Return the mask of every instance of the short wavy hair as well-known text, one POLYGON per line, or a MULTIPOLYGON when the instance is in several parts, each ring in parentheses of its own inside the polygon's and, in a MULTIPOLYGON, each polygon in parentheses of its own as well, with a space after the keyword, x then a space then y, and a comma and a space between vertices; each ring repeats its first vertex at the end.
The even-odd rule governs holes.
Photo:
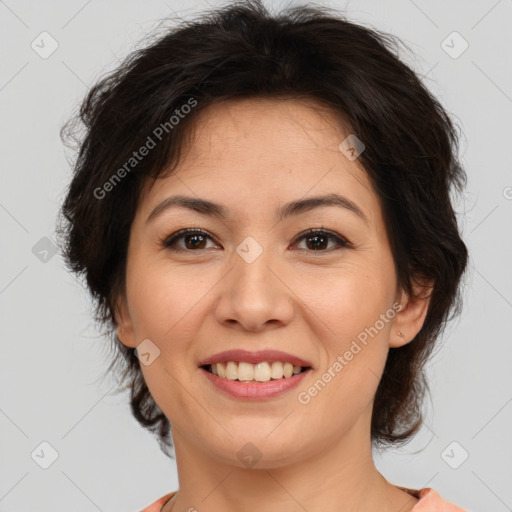
POLYGON ((110 339, 113 359, 107 371, 120 369, 122 389, 130 389, 131 410, 138 422, 156 436, 165 454, 173 445, 169 422, 152 397, 144 379, 135 350, 124 346, 116 336, 116 300, 125 293, 125 276, 129 235, 142 188, 148 179, 170 175, 178 163, 185 136, 191 132, 199 113, 213 103, 238 98, 291 98, 317 101, 344 120, 366 147, 359 158, 379 198, 395 264, 398 285, 414 297, 414 283, 431 282, 430 301, 424 324, 414 339, 403 347, 390 349, 374 401, 371 428, 371 444, 383 448, 407 442, 419 429, 423 421, 422 403, 428 387, 423 368, 447 322, 461 311, 461 279, 467 264, 467 250, 458 229, 451 193, 464 191, 467 177, 458 159, 458 138, 453 120, 417 76, 400 58, 400 47, 408 47, 395 36, 355 24, 335 10, 314 4, 289 7, 274 15, 259 1, 252 0, 216 8, 165 30, 143 48, 132 52, 116 69, 103 77, 89 90, 75 115, 60 129, 65 146, 74 148, 73 176, 60 211, 57 231, 67 268, 84 278, 95 303, 95 317, 110 339), (126 168, 135 150, 148 143, 148 136, 159 141, 147 155, 126 168), (189 112, 176 123, 171 120, 181 112, 189 112), (184 109, 192 100, 194 108, 184 109))

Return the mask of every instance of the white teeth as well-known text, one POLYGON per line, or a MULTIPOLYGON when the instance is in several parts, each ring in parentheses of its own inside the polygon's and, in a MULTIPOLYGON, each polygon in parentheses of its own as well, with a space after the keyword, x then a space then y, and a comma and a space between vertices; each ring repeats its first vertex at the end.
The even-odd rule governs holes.
POLYGON ((236 380, 238 377, 238 364, 237 362, 229 361, 226 366, 225 377, 231 380, 236 380))
POLYGON ((254 376, 254 365, 250 364, 246 362, 239 362, 238 367, 238 380, 243 381, 248 381, 253 380, 254 376))
POLYGON ((295 366, 288 362, 283 363, 278 361, 270 362, 262 362, 257 364, 253 364, 246 362, 236 362, 230 361, 210 365, 211 371, 214 375, 232 380, 247 381, 267 382, 274 379, 288 378, 301 372, 302 366, 295 366))
POLYGON ((212 369, 215 366, 217 368, 218 376, 222 378, 225 378, 226 376, 225 367, 224 363, 219 363, 217 364, 211 365, 212 369))
POLYGON ((272 362, 271 375, 272 378, 275 379, 282 378, 283 376, 283 363, 282 363, 278 361, 274 361, 276 362, 272 362))
MULTIPOLYGON (((254 365, 254 380, 261 382, 265 382, 270 380, 271 376, 270 366, 268 362, 262 362, 254 365)), ((243 364, 242 362, 238 365, 243 364)), ((244 363, 247 364, 249 363, 244 363)))

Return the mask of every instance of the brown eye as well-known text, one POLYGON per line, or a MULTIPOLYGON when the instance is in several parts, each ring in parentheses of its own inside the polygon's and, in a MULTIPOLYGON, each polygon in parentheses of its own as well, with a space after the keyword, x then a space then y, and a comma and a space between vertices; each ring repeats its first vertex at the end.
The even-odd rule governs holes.
POLYGON ((212 240, 211 236, 205 231, 196 229, 185 229, 187 230, 182 230, 175 233, 165 240, 162 245, 166 248, 177 251, 194 251, 207 249, 205 247, 207 239, 212 240), (184 240, 184 246, 177 245, 177 242, 184 240))
POLYGON ((328 245, 330 241, 334 241, 335 247, 349 247, 350 245, 348 241, 341 237, 333 233, 320 229, 316 230, 311 230, 300 236, 297 240, 299 241, 306 240, 306 250, 312 251, 329 252, 331 251, 326 251, 328 245))

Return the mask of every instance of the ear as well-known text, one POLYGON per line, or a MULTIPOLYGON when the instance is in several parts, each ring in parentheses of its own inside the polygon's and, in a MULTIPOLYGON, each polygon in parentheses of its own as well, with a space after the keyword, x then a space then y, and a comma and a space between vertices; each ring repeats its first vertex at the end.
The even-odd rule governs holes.
POLYGON ((122 344, 128 347, 135 348, 136 346, 132 321, 129 312, 126 298, 124 294, 116 300, 115 309, 115 322, 117 333, 117 337, 122 344))
POLYGON ((424 324, 430 302, 431 293, 433 288, 433 282, 418 284, 413 285, 414 298, 401 289, 397 294, 396 301, 402 306, 395 316, 393 322, 393 327, 390 336, 389 344, 391 348, 398 348, 412 341, 424 324))

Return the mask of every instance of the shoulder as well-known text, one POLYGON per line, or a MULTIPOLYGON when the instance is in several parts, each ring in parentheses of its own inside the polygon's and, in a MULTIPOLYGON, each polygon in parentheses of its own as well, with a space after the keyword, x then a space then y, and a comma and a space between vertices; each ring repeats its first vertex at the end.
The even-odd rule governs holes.
POLYGON ((419 498, 417 504, 413 507, 412 512, 467 512, 467 511, 450 502, 443 499, 435 489, 431 488, 424 488, 416 492, 415 496, 419 498))
POLYGON ((165 503, 171 498, 175 495, 176 491, 174 491, 163 496, 151 504, 140 511, 141 512, 161 512, 161 510, 165 503))
MULTIPOLYGON (((442 498, 436 490, 432 488, 425 488, 418 490, 408 489, 401 487, 399 488, 418 498, 419 500, 412 510, 412 512, 467 512, 467 511, 448 501, 442 498)), ((173 497, 176 491, 174 491, 163 496, 139 512, 161 512, 161 509, 167 501, 173 497)))

